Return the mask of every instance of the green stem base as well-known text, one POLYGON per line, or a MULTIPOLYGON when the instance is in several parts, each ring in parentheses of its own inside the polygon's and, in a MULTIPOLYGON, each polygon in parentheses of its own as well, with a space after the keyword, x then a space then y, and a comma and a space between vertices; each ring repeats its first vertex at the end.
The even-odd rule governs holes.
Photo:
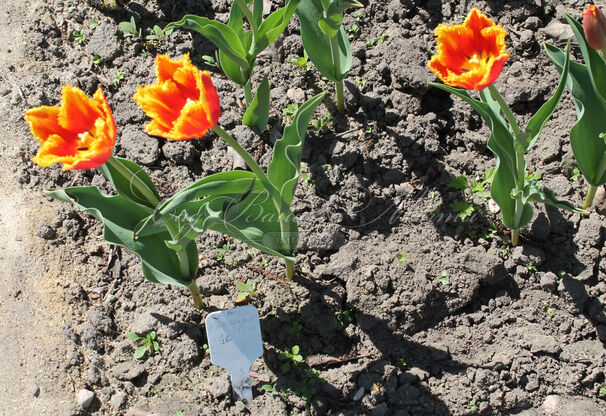
POLYGON ((285 259, 286 270, 287 280, 290 281, 293 279, 295 272, 295 264, 293 261, 285 259))
POLYGON ((511 229, 511 243, 514 247, 518 245, 519 241, 520 230, 518 229, 511 229))
POLYGON ((193 299, 194 304, 197 309, 202 309, 205 307, 205 303, 202 299, 201 294, 195 280, 192 280, 187 286, 187 287, 191 294, 193 299))
POLYGON ((582 207, 583 209, 587 209, 591 207, 598 187, 590 185, 585 199, 582 207))
POLYGON ((345 110, 344 99, 344 82, 345 81, 341 80, 335 83, 336 97, 337 104, 337 108, 339 112, 343 112, 345 110))

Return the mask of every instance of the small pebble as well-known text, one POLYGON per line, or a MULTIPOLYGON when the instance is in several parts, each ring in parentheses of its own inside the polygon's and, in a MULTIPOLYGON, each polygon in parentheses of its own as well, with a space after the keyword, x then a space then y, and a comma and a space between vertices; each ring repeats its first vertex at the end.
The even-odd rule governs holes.
POLYGON ((83 409, 84 409, 88 408, 91 404, 95 396, 94 392, 90 390, 86 389, 81 389, 78 393, 77 398, 79 407, 83 409))
POLYGON ((363 396, 365 392, 365 391, 364 387, 360 387, 360 388, 355 394, 353 397, 354 402, 355 401, 359 401, 363 396))

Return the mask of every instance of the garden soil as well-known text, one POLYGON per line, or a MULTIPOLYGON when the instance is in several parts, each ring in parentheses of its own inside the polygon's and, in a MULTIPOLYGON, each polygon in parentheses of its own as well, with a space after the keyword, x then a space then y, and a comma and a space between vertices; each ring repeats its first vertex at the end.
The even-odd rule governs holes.
MULTIPOLYGON (((347 14, 344 24, 352 38, 353 66, 346 83, 346 112, 337 116, 330 87, 309 64, 304 69, 287 61, 304 55, 295 19, 278 42, 260 56, 253 81, 256 86, 267 73, 272 87, 270 126, 260 134, 241 126, 243 91, 201 57, 215 55, 213 45, 200 36, 180 29, 164 39, 144 40, 153 30, 190 12, 226 22, 230 3, 224 0, 132 0, 119 10, 106 10, 98 0, 91 8, 83 0, 13 0, 0 2, 0 120, 3 133, 0 156, 0 262, 0 414, 5 415, 467 415, 605 415, 606 274, 603 189, 588 216, 537 206, 532 224, 522 231, 520 247, 511 248, 497 208, 487 198, 448 187, 452 176, 464 174, 479 181, 495 161, 485 145, 489 132, 481 119, 459 100, 426 85, 435 79, 425 66, 435 42, 433 32, 440 22, 460 23, 470 8, 476 5, 507 29, 510 58, 496 85, 524 123, 553 94, 559 75, 542 50, 543 40, 563 46, 572 35, 561 19, 565 11, 579 17, 589 1, 478 1, 393 0, 365 2, 365 8, 347 14), (317 129, 309 129, 303 153, 304 166, 293 206, 301 232, 295 280, 286 283, 282 262, 211 231, 199 238, 200 270, 197 280, 209 307, 196 311, 185 288, 156 285, 144 280, 137 258, 102 241, 102 226, 90 216, 44 196, 43 189, 93 184, 110 193, 108 184, 97 171, 61 171, 60 167, 40 168, 30 161, 38 146, 22 117, 29 107, 59 104, 62 84, 77 85, 89 94, 102 87, 112 108, 119 133, 115 154, 133 159, 147 170, 165 196, 198 179, 240 164, 216 136, 176 143, 147 136, 142 130, 146 119, 131 97, 138 85, 154 82, 153 59, 157 52, 176 57, 187 52, 200 67, 210 70, 221 99, 221 124, 266 167, 288 113, 281 110, 326 89, 330 94, 316 112, 317 129), (259 309, 265 353, 252 367, 254 400, 249 409, 234 400, 227 373, 209 362, 203 321, 208 312, 236 306, 236 280, 249 279, 258 287, 250 302, 259 309), (159 352, 138 361, 133 355, 136 344, 125 337, 128 332, 146 334, 156 330, 159 352), (457 199, 474 203, 474 211, 464 221, 452 209, 457 199), (125 37, 118 24, 133 17, 142 36, 125 37), (297 345, 304 359, 298 364, 283 357, 297 345)), ((586 185, 576 173, 567 134, 577 118, 568 92, 528 157, 529 167, 560 197, 580 205, 586 185)))

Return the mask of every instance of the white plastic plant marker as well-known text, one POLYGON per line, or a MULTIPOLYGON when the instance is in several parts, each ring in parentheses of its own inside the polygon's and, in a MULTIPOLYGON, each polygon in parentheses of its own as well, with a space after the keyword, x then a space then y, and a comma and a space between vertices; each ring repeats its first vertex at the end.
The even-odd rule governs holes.
POLYGON ((206 318, 205 322, 211 362, 215 365, 225 368, 230 374, 234 393, 237 399, 242 401, 248 406, 252 401, 252 392, 250 376, 250 368, 253 362, 263 354, 263 349, 258 310, 252 304, 227 310, 210 313, 206 318))

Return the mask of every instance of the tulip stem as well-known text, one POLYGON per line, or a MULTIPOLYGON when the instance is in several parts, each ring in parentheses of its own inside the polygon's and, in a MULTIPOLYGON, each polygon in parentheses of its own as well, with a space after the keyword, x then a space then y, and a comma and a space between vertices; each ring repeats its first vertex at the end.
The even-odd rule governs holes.
POLYGON ((597 186, 589 185, 589 188, 585 199, 582 208, 586 209, 590 208, 593 202, 596 192, 598 188, 597 186))
POLYGON ((252 94, 251 83, 250 79, 249 79, 246 84, 243 85, 244 93, 247 110, 250 105, 252 101, 252 94))
MULTIPOLYGON (((281 245, 283 254, 289 255, 294 249, 291 245, 291 218, 289 218, 289 205, 284 201, 276 187, 271 183, 266 175, 261 168, 248 152, 228 133, 217 124, 212 130, 219 136, 240 155, 251 170, 259 180, 270 195, 272 199, 279 216, 281 245)), ((294 274, 294 261, 285 259, 287 270, 287 276, 290 280, 294 274)))
POLYGON ((190 292, 192 296, 194 304, 196 308, 200 309, 204 308, 205 305, 200 292, 199 288, 196 283, 195 279, 194 279, 186 286, 190 292))
POLYGON ((511 229, 511 243, 514 247, 518 245, 519 240, 520 230, 518 229, 511 229))
POLYGON ((508 121, 512 129, 512 131, 516 139, 521 140, 521 132, 520 128, 510 107, 508 106, 503 97, 492 83, 488 88, 493 98, 499 105, 501 109, 508 121))
MULTIPOLYGON (((330 38, 331 55, 332 59, 333 68, 335 75, 339 75, 337 73, 340 67, 340 60, 338 38, 335 36, 330 38)), ((337 104, 337 108, 339 112, 343 112, 345 107, 344 106, 344 84, 343 79, 335 80, 336 100, 337 104)))

